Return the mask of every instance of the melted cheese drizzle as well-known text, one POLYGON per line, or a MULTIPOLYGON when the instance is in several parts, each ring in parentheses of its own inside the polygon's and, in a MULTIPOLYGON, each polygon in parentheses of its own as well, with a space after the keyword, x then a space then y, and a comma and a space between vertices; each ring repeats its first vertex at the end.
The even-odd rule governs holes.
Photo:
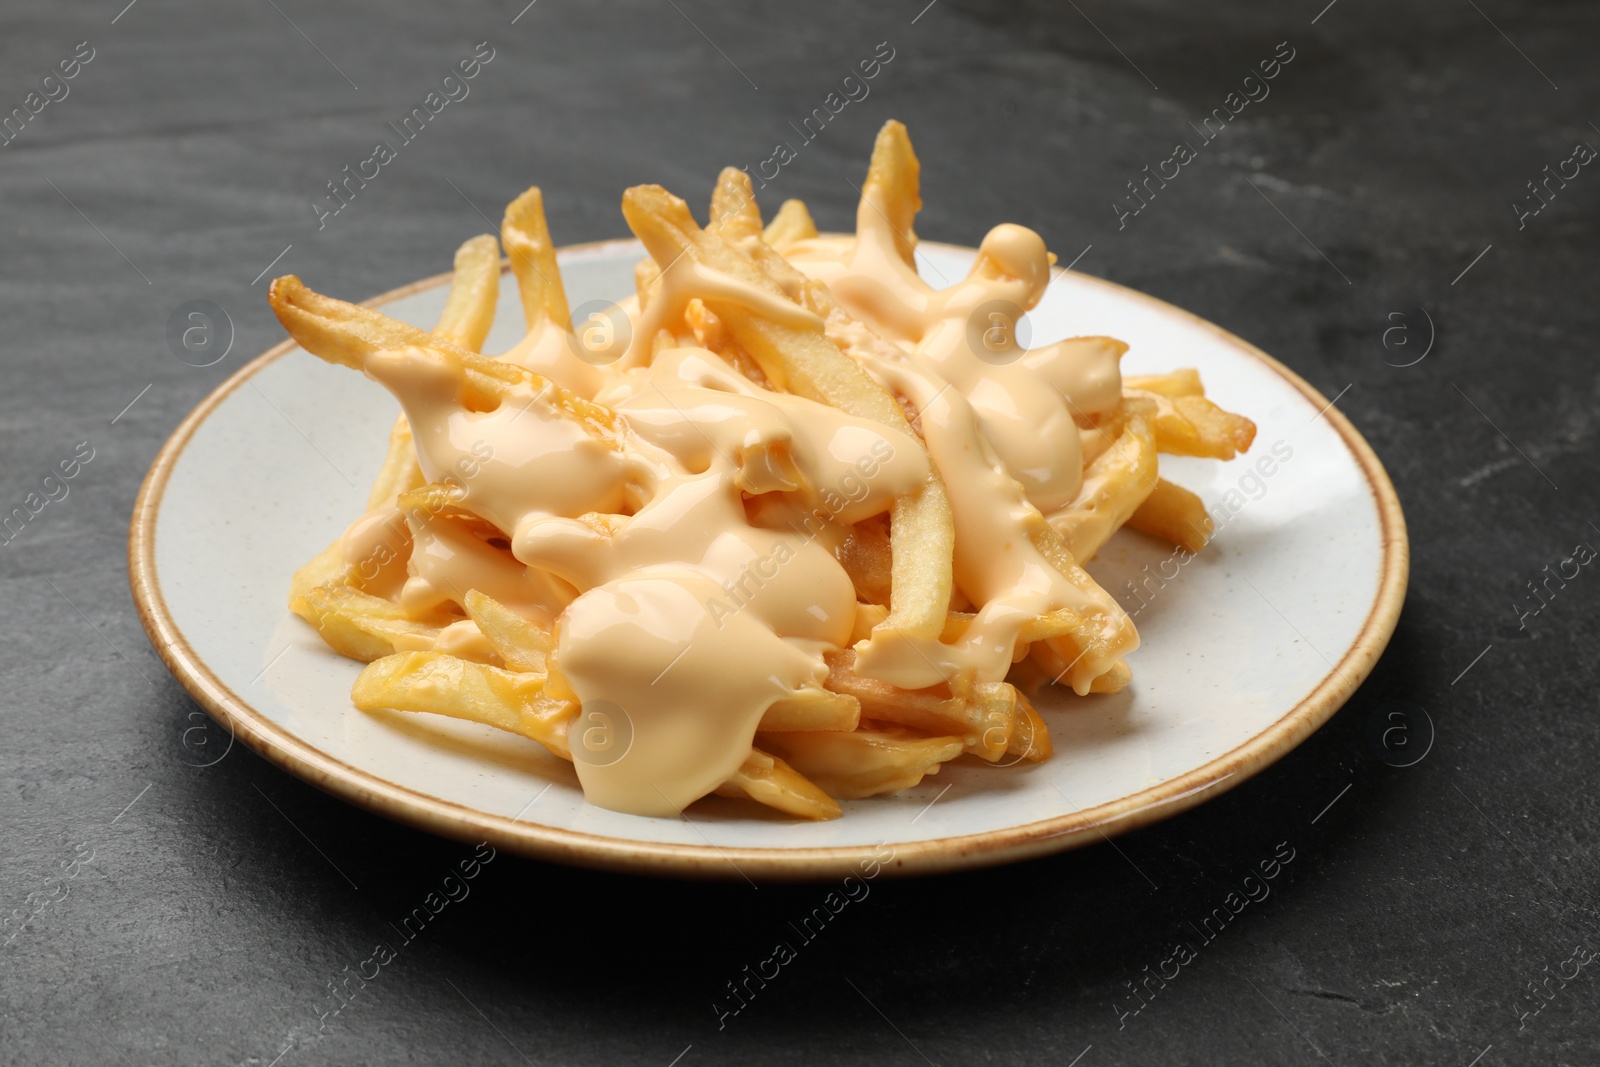
MULTIPOLYGON (((1031 350, 1016 343, 1017 319, 1038 304, 1050 280, 1050 256, 1038 233, 1007 223, 986 234, 969 275, 944 290, 933 290, 898 254, 888 216, 870 188, 857 211, 857 236, 821 236, 788 247, 784 257, 814 280, 823 282, 855 319, 828 322, 829 335, 885 386, 913 403, 927 448, 948 489, 956 529, 954 571, 956 585, 977 608, 977 617, 955 644, 875 637, 857 647, 857 670, 910 689, 930 685, 966 669, 983 681, 1000 680, 1018 657, 1020 628, 1034 617, 1062 608, 1096 619, 1106 633, 1132 625, 1111 596, 1096 587, 1086 591, 1070 582, 1035 547, 1029 534, 1052 512, 1069 505, 1082 487, 1082 431, 1078 425, 1121 404, 1119 360, 1125 346, 1104 338, 1074 338, 1031 350), (885 347, 861 322, 897 343, 885 347)), ((1087 692, 1092 676, 1068 672, 1077 692, 1087 692)))
MULTIPOLYGON (((825 680, 824 652, 849 646, 856 623, 856 590, 832 551, 852 524, 879 514, 928 480, 930 457, 948 486, 956 525, 955 578, 978 617, 954 644, 872 639, 857 645, 859 670, 909 688, 932 685, 963 673, 980 681, 1001 681, 1019 652, 1019 628, 1036 615, 1064 607, 1126 626, 1116 602, 1074 587, 1032 547, 1027 531, 1079 492, 1082 465, 1078 421, 1119 403, 1118 348, 1075 340, 1028 352, 1015 347, 1015 314, 1036 304, 1049 280, 1048 256, 1037 234, 1013 225, 991 231, 968 278, 943 291, 932 291, 896 254, 885 220, 864 200, 858 238, 818 237, 788 251, 795 266, 829 286, 841 304, 899 344, 885 345, 858 324, 828 322, 827 330, 883 384, 916 406, 925 444, 900 431, 755 384, 718 355, 673 332, 694 297, 733 301, 775 321, 817 329, 822 320, 797 304, 681 258, 667 268, 644 313, 626 302, 633 339, 616 364, 598 367, 581 358, 571 334, 546 322, 503 357, 615 411, 624 425, 619 445, 555 410, 529 385, 516 386, 492 411, 469 410, 460 372, 420 351, 385 352, 367 361, 367 373, 396 395, 410 422, 423 475, 458 485, 457 502, 497 529, 488 532, 447 516, 412 524, 412 554, 404 574, 392 565, 367 586, 417 613, 457 614, 468 590, 477 589, 556 632, 559 670, 589 713, 602 710, 622 754, 588 759, 574 742, 577 772, 589 801, 619 811, 670 817, 727 780, 748 757, 760 717, 774 701, 825 680), (969 320, 998 301, 1004 337, 975 353, 969 320)), ((390 506, 358 519, 344 538, 347 559, 364 559, 404 521, 390 506)), ((469 653, 486 647, 470 620, 446 625, 434 647, 469 653)))

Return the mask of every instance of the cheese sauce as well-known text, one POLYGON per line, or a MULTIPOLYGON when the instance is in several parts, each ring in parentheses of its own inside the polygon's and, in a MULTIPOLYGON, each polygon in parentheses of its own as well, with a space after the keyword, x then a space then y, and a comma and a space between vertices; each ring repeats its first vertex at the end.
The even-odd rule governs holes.
MULTIPOLYGON (((828 285, 841 304, 899 344, 887 345, 842 315, 823 320, 799 304, 710 270, 686 255, 666 268, 644 311, 627 302, 631 341, 614 365, 592 366, 563 328, 543 324, 504 357, 618 413, 620 429, 610 437, 561 412, 544 388, 518 384, 490 411, 464 404, 467 382, 448 360, 414 349, 369 358, 366 371, 398 397, 412 428, 419 464, 428 482, 450 481, 459 510, 412 517, 410 567, 374 576, 370 589, 395 591, 408 611, 455 619, 468 591, 476 588, 557 634, 556 663, 584 708, 571 745, 587 799, 614 810, 669 817, 727 780, 748 757, 761 716, 774 701, 826 680, 825 652, 849 646, 857 624, 856 592, 834 551, 852 524, 886 512, 930 478, 930 458, 947 485, 956 527, 955 579, 977 616, 955 643, 875 637, 857 645, 859 671, 913 689, 965 674, 977 681, 1002 681, 1019 652, 1020 626, 1051 610, 1066 609, 1132 630, 1110 596, 1074 585, 1039 554, 1028 535, 1045 513, 1072 500, 1081 483, 1080 424, 1120 402, 1119 345, 1090 338, 1027 351, 1015 344, 1016 317, 1037 303, 1049 281, 1049 257, 1036 233, 1013 225, 991 230, 970 275, 947 290, 933 291, 897 256, 885 221, 864 200, 858 238, 818 237, 788 251, 796 267, 828 285), (683 313, 695 297, 736 303, 774 321, 826 331, 884 385, 918 410, 917 437, 804 398, 763 388, 682 330, 683 313), (603 726, 603 753, 585 750, 590 711, 603 726), (973 345, 974 316, 994 344, 973 345)), ((358 520, 344 540, 352 560, 392 535, 401 514, 390 506, 358 520)), ((478 650, 470 620, 446 625, 435 648, 478 650)), ((1093 678, 1082 670, 1068 679, 1082 693, 1093 678)))
MULTIPOLYGON (((968 669, 981 681, 1000 681, 1018 656, 1019 628, 1035 616, 1064 608, 1100 621, 1102 633, 1133 629, 1123 610, 1105 590, 1077 586, 1041 555, 1029 535, 1050 513, 1069 504, 1082 487, 1082 430, 1094 416, 1111 412, 1121 403, 1120 358, 1126 346, 1107 338, 1074 338, 1030 350, 1017 344, 1017 320, 1040 301, 1050 281, 1050 256, 1040 236, 1023 226, 1004 224, 989 231, 967 276, 944 290, 934 290, 899 256, 887 216, 869 187, 857 213, 857 236, 823 235, 786 248, 785 259, 827 288, 852 316, 828 320, 828 335, 892 392, 907 398, 920 413, 919 428, 949 493, 956 530, 954 568, 956 585, 978 609, 977 617, 957 643, 872 639, 857 648, 857 669, 906 688, 928 686, 968 669), (864 322, 899 344, 885 347, 860 325, 864 322)), ((1088 692, 1097 664, 1070 666, 1065 678, 1079 694, 1088 692)))

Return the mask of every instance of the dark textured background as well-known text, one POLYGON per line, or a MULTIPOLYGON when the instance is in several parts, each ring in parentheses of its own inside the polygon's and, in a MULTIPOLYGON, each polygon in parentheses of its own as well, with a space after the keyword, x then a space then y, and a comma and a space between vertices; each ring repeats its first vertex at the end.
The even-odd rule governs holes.
POLYGON ((1097 0, 1012 7, 955 0, 713 7, 707 0, 653 0, 603 7, 556 0, 451 5, 313 4, 310 0, 48 4, 34 0, 0 14, 0 111, 7 111, 83 39, 96 57, 0 156, 0 511, 16 506, 82 440, 96 458, 0 555, 4 612, 0 880, 0 1059, 7 1063, 385 1064, 408 1063, 975 1063, 1589 1064, 1600 1060, 1600 992, 1573 952, 1598 947, 1594 687, 1600 577, 1589 566, 1521 629, 1513 601, 1582 539, 1597 545, 1593 267, 1600 175, 1588 167, 1520 231, 1511 205, 1543 168, 1600 139, 1594 69, 1600 14, 1592 4, 1459 0, 1215 3, 1097 0), (1345 711, 1280 764, 1203 808, 1106 846, 992 871, 915 881, 880 880, 721 1032, 709 1003, 821 898, 823 887, 671 884, 568 870, 503 856, 318 1033, 330 988, 469 851, 354 810, 239 750, 203 770, 183 740, 196 708, 151 652, 131 604, 123 561, 127 519, 141 475, 181 416, 242 362, 282 337, 254 278, 289 244, 276 269, 355 300, 447 268, 450 250, 531 180, 544 186, 558 242, 620 236, 620 189, 650 179, 701 198, 721 164, 756 162, 883 40, 896 58, 763 195, 805 197, 825 227, 846 227, 873 132, 890 115, 908 122, 924 162, 924 237, 972 244, 1000 218, 1032 225, 1083 270, 1143 289, 1216 321, 1292 364, 1340 405, 1388 464, 1409 516, 1415 559, 1406 610, 1386 658, 1345 711), (474 84, 320 233, 308 204, 480 40, 497 54, 474 84), (1297 58, 1202 156, 1119 233, 1111 200, 1287 39, 1297 58), (1296 853, 1264 903, 1251 905, 1136 1016, 1128 989, 1282 841, 1296 853), (195 298, 224 306, 238 331, 231 355, 208 370, 183 365, 164 341, 171 311, 195 298), (1426 760, 1400 770, 1364 754, 1368 724, 1393 700, 1426 707, 1438 734, 1426 760))

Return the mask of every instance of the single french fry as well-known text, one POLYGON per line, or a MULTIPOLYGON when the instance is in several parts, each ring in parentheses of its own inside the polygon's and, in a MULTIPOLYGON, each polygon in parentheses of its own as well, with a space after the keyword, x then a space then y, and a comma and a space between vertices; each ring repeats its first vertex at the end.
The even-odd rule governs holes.
POLYGON ((542 194, 538 187, 531 187, 507 206, 502 223, 501 238, 513 272, 517 279, 526 322, 530 329, 547 320, 565 329, 569 327, 571 315, 542 204, 542 194))
POLYGON ((380 352, 413 349, 462 370, 467 389, 474 395, 467 398, 491 408, 510 395, 512 386, 531 389, 534 403, 577 420, 594 438, 617 448, 620 427, 612 410, 586 399, 525 368, 476 353, 370 309, 316 294, 291 274, 274 280, 268 297, 279 320, 302 347, 327 361, 362 371, 366 360, 380 352))
POLYGON ((914 229, 915 218, 921 207, 920 188, 920 164, 913 149, 905 125, 891 119, 880 129, 875 142, 857 214, 857 236, 880 232, 887 226, 893 247, 908 266, 913 266, 917 239, 914 229))
POLYGON ((472 662, 439 652, 404 652, 374 660, 361 672, 352 690, 352 701, 362 710, 386 709, 437 714, 488 725, 533 739, 561 757, 571 760, 566 731, 579 712, 576 705, 546 693, 544 674, 509 671, 472 662))
POLYGON ((1125 390, 1148 392, 1174 398, 1182 396, 1204 396, 1204 390, 1198 371, 1191 368, 1182 368, 1162 374, 1123 377, 1122 383, 1125 390))
POLYGON ((295 571, 291 579, 288 602, 291 609, 299 613, 295 605, 314 589, 328 586, 353 584, 356 572, 346 559, 342 551, 342 534, 310 560, 295 571))
POLYGON ((835 555, 848 574, 857 591, 858 598, 873 604, 887 605, 891 598, 893 557, 890 535, 880 522, 869 520, 853 526, 835 555))
POLYGON ((817 731, 845 731, 857 729, 861 715, 861 704, 855 697, 821 688, 807 688, 773 702, 762 716, 757 730, 771 732, 817 731))
POLYGON ((291 579, 289 601, 291 608, 314 589, 322 587, 347 586, 366 593, 376 586, 393 581, 397 573, 402 573, 411 549, 411 535, 403 516, 389 503, 364 513, 362 523, 381 520, 385 535, 370 551, 366 558, 355 560, 348 559, 344 533, 336 538, 311 560, 296 571, 291 579))
POLYGON ((1023 623, 1020 633, 1020 640, 1029 643, 1048 640, 1070 634, 1083 623, 1083 617, 1078 613, 1065 608, 1038 616, 1023 623))
POLYGON ((514 611, 474 588, 465 593, 463 607, 508 669, 521 672, 545 673, 547 665, 547 659, 554 647, 552 635, 514 611))
MULTIPOLYGON (((481 235, 462 243, 455 256, 455 269, 445 307, 432 333, 435 338, 479 352, 492 325, 498 297, 500 266, 498 243, 493 235, 481 235)), ((392 428, 384 461, 369 493, 368 511, 390 504, 402 493, 421 486, 425 481, 417 459, 413 435, 405 414, 400 414, 392 428)))
POLYGON ((499 290, 500 272, 499 244, 493 235, 480 235, 462 243, 455 256, 453 276, 445 307, 432 333, 437 337, 474 351, 480 351, 493 323, 499 290))
MULTIPOLYGON (((1201 454, 1210 458, 1229 459, 1249 449, 1254 439, 1256 427, 1251 419, 1224 410, 1206 397, 1178 397, 1172 402, 1178 414, 1194 428, 1204 447, 1204 451, 1190 454, 1201 454)), ((1158 447, 1161 441, 1162 433, 1158 423, 1157 432, 1158 447)))
MULTIPOLYGON (((463 243, 457 251, 454 263, 455 269, 445 307, 432 333, 438 339, 479 352, 492 325, 498 297, 500 268, 499 245, 493 235, 480 235, 463 243)), ((400 414, 392 428, 385 459, 369 493, 368 511, 393 503, 398 495, 425 483, 417 458, 412 431, 405 416, 400 414)))
POLYGON ((1131 683, 1132 675, 1131 670, 1125 660, 1118 659, 1109 670, 1095 678, 1090 688, 1091 693, 1111 693, 1118 692, 1124 689, 1131 683))
POLYGON ((396 652, 396 636, 429 641, 439 632, 437 627, 412 619, 394 602, 362 592, 348 585, 337 584, 312 588, 291 602, 291 609, 312 625, 327 644, 342 655, 365 663, 396 652))
POLYGON ((819 232, 804 202, 796 198, 784 201, 764 230, 763 237, 766 243, 780 252, 792 245, 818 236, 819 232))
POLYGON ((710 224, 728 240, 735 243, 748 239, 761 239, 762 231, 761 218, 748 175, 737 168, 727 167, 720 173, 714 189, 710 209, 710 224))
POLYGON ((1190 491, 1158 477, 1156 487, 1134 511, 1127 522, 1130 527, 1163 539, 1190 552, 1199 552, 1208 543, 1214 524, 1200 498, 1190 491))
POLYGON ((759 742, 832 797, 852 799, 889 794, 914 786, 944 763, 960 756, 967 749, 961 737, 925 736, 906 729, 886 728, 841 733, 794 733, 758 735, 759 742))
POLYGON ((310 289, 294 274, 275 278, 269 288, 269 302, 284 328, 306 349, 326 361, 362 371, 365 360, 376 352, 430 346, 458 357, 464 367, 504 383, 517 382, 516 367, 499 363, 394 319, 374 309, 331 298, 310 289))
POLYGON ((783 760, 758 749, 752 749, 751 755, 734 775, 715 791, 720 795, 747 797, 791 815, 820 821, 838 818, 842 813, 837 801, 783 760))
POLYGON ((460 505, 461 494, 458 489, 442 483, 430 483, 408 491, 396 498, 395 504, 415 530, 436 520, 453 521, 469 526, 482 540, 506 536, 505 532, 472 511, 460 505))
POLYGON ((1043 762, 1053 756, 1053 747, 1047 726, 1037 710, 1021 691, 1017 689, 1017 698, 1025 719, 1018 730, 1014 732, 1007 750, 1009 754, 1016 755, 1033 762, 1043 762))
POLYGON ((1225 411, 1204 396, 1190 395, 1170 396, 1159 393, 1124 390, 1128 398, 1139 398, 1149 403, 1153 412, 1151 419, 1157 448, 1161 453, 1227 460, 1248 449, 1253 441, 1256 427, 1248 418, 1225 411))
POLYGON ((378 353, 415 348, 429 351, 460 366, 473 401, 483 408, 492 407, 508 394, 508 387, 534 378, 522 368, 485 357, 370 309, 316 294, 292 274, 274 279, 268 298, 280 322, 304 349, 329 362, 363 371, 367 360, 378 353))
POLYGON ((1148 420, 1142 414, 1134 414, 1129 419, 1117 443, 1091 463, 1085 472, 1082 486, 1072 502, 1049 516, 1049 523, 1064 539, 1075 560, 1091 559, 1119 526, 1124 525, 1155 488, 1158 480, 1155 437, 1148 420))
POLYGON ((639 310, 642 314, 646 310, 658 284, 661 272, 658 264, 651 258, 647 256, 634 265, 634 279, 639 310))

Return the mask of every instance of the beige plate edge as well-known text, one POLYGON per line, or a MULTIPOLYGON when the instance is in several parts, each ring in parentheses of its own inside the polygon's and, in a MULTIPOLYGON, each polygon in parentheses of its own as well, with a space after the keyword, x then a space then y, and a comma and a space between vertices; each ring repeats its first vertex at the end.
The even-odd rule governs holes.
MULTIPOLYGON (((803 880, 840 877, 858 868, 875 850, 870 846, 788 849, 714 848, 634 841, 542 826, 491 815, 394 784, 328 756, 264 717, 220 680, 197 655, 175 623, 161 593, 155 565, 155 527, 166 484, 190 437, 220 402, 268 364, 299 346, 287 339, 239 369, 206 397, 181 423, 160 450, 140 488, 130 522, 128 561, 132 594, 140 618, 158 655, 199 704, 256 753, 300 778, 340 798, 389 818, 460 841, 481 842, 544 860, 629 873, 685 878, 803 880)), ((897 843, 884 871, 897 875, 931 874, 1017 861, 1086 845, 1166 819, 1243 782, 1290 751, 1331 717, 1369 674, 1396 628, 1409 576, 1409 543, 1399 499, 1378 457, 1343 415, 1297 374, 1261 350, 1204 319, 1142 293, 1093 276, 1079 278, 1128 294, 1206 329, 1266 364, 1321 409, 1359 464, 1378 506, 1384 543, 1380 588, 1356 640, 1319 684, 1286 714, 1248 741, 1186 774, 1105 804, 1043 821, 973 835, 897 843)), ((392 290, 364 302, 374 308, 450 281, 447 272, 392 290)), ((563 253, 633 243, 620 240, 567 246, 563 253)))

